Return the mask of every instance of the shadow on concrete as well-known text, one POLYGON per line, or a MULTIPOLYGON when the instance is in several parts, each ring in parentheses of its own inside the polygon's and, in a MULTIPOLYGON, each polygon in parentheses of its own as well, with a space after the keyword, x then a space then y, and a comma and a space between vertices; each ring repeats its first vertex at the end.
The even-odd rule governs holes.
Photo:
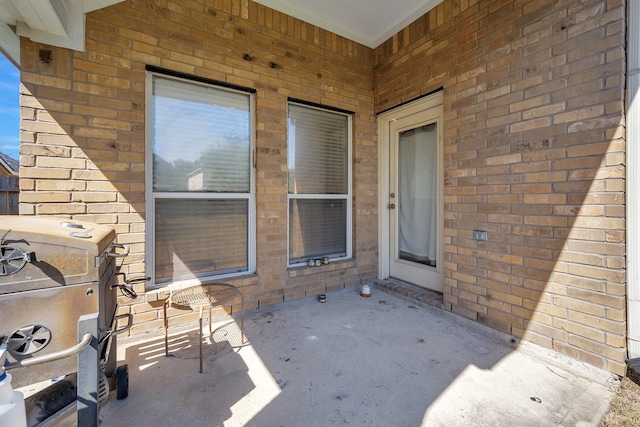
POLYGON ((371 298, 362 298, 353 288, 328 294, 325 304, 308 298, 248 311, 246 315, 246 332, 250 343, 239 346, 239 330, 235 324, 224 327, 205 348, 204 374, 198 374, 197 335, 195 330, 173 334, 171 341, 173 357, 165 357, 162 337, 121 343, 121 355, 130 366, 130 397, 118 402, 113 395, 101 412, 104 427, 125 425, 290 426, 368 425, 375 426, 479 426, 598 425, 610 397, 605 376, 596 377, 583 363, 552 353, 539 356, 514 348, 507 336, 441 310, 420 307, 397 296, 376 291, 371 298))
POLYGON ((159 335, 147 338, 137 343, 122 343, 119 349, 119 358, 129 365, 129 397, 118 401, 114 392, 100 414, 103 426, 159 426, 168 425, 201 426, 221 425, 233 415, 229 409, 255 387, 247 375, 248 368, 238 353, 242 350, 239 327, 227 321, 217 326, 212 335, 203 337, 203 373, 199 373, 199 354, 197 329, 171 328, 169 338, 169 356, 165 356, 164 337, 159 335))

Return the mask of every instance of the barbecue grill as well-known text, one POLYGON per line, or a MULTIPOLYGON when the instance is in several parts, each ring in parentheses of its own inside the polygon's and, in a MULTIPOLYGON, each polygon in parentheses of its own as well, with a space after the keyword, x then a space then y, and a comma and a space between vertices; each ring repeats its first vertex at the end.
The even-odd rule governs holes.
MULTIPOLYGON (((117 322, 121 316, 116 316, 118 289, 123 286, 118 284, 116 259, 127 255, 128 249, 115 243, 115 232, 113 228, 89 223, 50 217, 18 216, 0 216, 0 343, 8 347, 8 370, 13 369, 13 387, 19 387, 54 378, 64 378, 34 397, 26 399, 28 424, 37 425, 49 419, 60 419, 77 416, 78 425, 97 425, 99 404, 108 394, 108 380, 104 377, 116 377, 118 399, 125 397, 128 391, 128 376, 126 366, 116 367, 115 336, 130 326, 132 317, 128 315, 128 327, 116 330, 117 322)), ((127 287, 129 296, 133 291, 127 287)))

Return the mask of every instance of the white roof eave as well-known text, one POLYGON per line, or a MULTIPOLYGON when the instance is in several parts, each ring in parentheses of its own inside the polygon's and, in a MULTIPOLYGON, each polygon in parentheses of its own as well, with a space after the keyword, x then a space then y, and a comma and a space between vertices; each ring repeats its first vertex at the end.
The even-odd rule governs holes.
POLYGON ((0 52, 17 65, 20 65, 20 37, 25 37, 36 42, 80 51, 84 51, 85 19, 85 14, 119 3, 125 0, 0 0, 0 9, 4 12, 0 18, 0 52))

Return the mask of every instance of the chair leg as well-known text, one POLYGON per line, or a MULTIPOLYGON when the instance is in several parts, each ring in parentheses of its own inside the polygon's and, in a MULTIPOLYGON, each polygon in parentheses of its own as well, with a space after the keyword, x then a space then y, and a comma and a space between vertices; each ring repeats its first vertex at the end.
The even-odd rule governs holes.
POLYGON ((203 352, 202 345, 203 335, 202 331, 203 325, 202 312, 199 321, 199 364, 200 364, 199 368, 199 372, 203 374, 203 362, 202 358, 203 356, 203 352))
POLYGON ((241 292, 240 294, 241 300, 241 345, 244 345, 245 341, 244 317, 245 316, 244 297, 241 292))
POLYGON ((168 329, 167 308, 167 303, 163 304, 164 324, 164 328, 165 348, 165 356, 169 356, 168 345, 168 329))

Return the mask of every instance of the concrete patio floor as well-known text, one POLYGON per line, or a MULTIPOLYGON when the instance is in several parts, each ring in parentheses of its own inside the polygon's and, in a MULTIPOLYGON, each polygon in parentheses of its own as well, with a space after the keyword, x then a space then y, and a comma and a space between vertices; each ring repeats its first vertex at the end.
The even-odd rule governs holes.
POLYGON ((326 303, 320 303, 313 297, 246 311, 246 343, 241 345, 238 324, 220 319, 219 327, 204 347, 204 373, 198 373, 197 328, 171 328, 171 357, 165 357, 163 335, 151 334, 118 340, 118 359, 129 366, 130 387, 128 399, 116 400, 114 391, 100 413, 103 427, 142 426, 329 426, 338 425, 373 426, 598 426, 608 408, 614 376, 577 361, 529 344, 514 348, 508 337, 441 310, 419 306, 394 294, 385 293, 374 287, 370 298, 359 297, 359 289, 352 288, 328 294, 326 303))

